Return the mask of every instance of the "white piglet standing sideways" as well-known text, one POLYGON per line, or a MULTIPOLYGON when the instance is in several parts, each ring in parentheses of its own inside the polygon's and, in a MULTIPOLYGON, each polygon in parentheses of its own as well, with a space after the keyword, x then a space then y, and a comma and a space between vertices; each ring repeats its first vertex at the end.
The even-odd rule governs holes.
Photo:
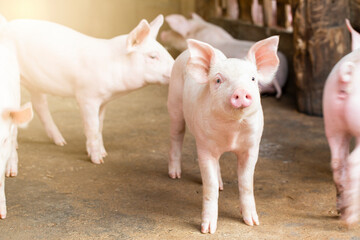
POLYGON ((17 175, 18 167, 17 169, 18 157, 16 148, 17 146, 17 126, 20 125, 25 124, 31 120, 33 116, 32 108, 30 103, 26 104, 22 107, 20 107, 20 74, 14 48, 8 43, 2 39, 0 39, 0 219, 4 219, 6 216, 5 179, 5 175, 9 177, 13 177, 17 175))
POLYGON ((88 36, 61 25, 45 21, 35 20, 15 20, 8 22, 4 28, 4 33, 13 42, 16 47, 21 76, 21 83, 29 90, 34 108, 43 124, 49 137, 58 145, 65 145, 65 140, 52 119, 47 105, 46 94, 50 94, 65 97, 75 97, 80 108, 85 130, 87 151, 93 163, 99 164, 107 154, 104 147, 102 135, 103 122, 105 113, 105 105, 111 100, 117 96, 139 88, 151 83, 167 84, 169 79, 174 60, 162 45, 156 41, 157 34, 164 21, 163 16, 159 16, 149 24, 146 20, 142 20, 135 29, 127 35, 123 35, 110 39, 99 39, 88 36))
POLYGON ((270 84, 279 64, 277 49, 279 38, 275 36, 255 43, 250 49, 245 59, 226 58, 222 52, 205 43, 190 39, 188 43, 188 50, 181 54, 176 60, 172 71, 169 88, 168 103, 168 110, 170 115, 171 125, 170 133, 171 143, 169 166, 169 177, 174 178, 181 178, 181 152, 186 124, 196 140, 197 151, 203 186, 203 203, 201 233, 215 233, 217 226, 219 189, 224 188, 220 173, 219 158, 225 152, 234 152, 238 159, 238 180, 240 195, 240 208, 245 223, 252 226, 260 224, 256 210, 253 189, 253 175, 258 156, 260 141, 263 129, 263 116, 258 83, 270 84))

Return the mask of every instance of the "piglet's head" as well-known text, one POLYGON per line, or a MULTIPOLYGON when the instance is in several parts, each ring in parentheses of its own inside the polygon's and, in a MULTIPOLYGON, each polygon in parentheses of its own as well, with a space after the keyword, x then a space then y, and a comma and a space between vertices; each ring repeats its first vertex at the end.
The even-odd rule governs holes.
POLYGON ((143 79, 146 83, 154 83, 167 84, 169 80, 174 60, 167 51, 156 39, 158 32, 163 23, 164 19, 162 15, 158 15, 150 24, 145 20, 141 20, 137 27, 131 31, 127 38, 126 49, 129 56, 131 56, 131 64, 136 67, 137 75, 140 71, 142 73, 143 79))
POLYGON ((258 84, 261 82, 265 84, 270 83, 277 70, 279 62, 277 54, 278 37, 271 37, 254 44, 249 51, 247 57, 243 59, 227 58, 218 50, 205 43, 198 41, 192 39, 188 40, 188 45, 190 56, 187 66, 187 72, 191 78, 201 84, 207 84, 211 97, 211 107, 222 114, 235 114, 237 118, 244 113, 252 113, 261 108, 260 100, 260 96, 258 84))
MULTIPOLYGON (((28 103, 23 106, 19 108, 15 109, 7 109, 3 110, 0 116, 0 157, 5 158, 9 157, 11 148, 11 144, 14 144, 11 137, 16 126, 25 127, 28 122, 33 118, 33 112, 31 103, 28 103)), ((4 159, 0 159, 1 162, 4 159)))

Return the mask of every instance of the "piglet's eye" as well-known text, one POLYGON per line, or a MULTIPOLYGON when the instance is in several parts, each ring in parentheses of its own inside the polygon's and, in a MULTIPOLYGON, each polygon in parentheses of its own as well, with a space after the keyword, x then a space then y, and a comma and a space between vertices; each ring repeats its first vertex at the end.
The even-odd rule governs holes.
POLYGON ((216 84, 218 85, 222 83, 223 83, 224 79, 222 75, 219 73, 217 74, 216 74, 214 79, 216 84))
POLYGON ((252 81, 255 81, 255 79, 256 78, 252 77, 252 81))
POLYGON ((149 57, 151 59, 157 59, 158 58, 157 54, 153 53, 154 54, 150 54, 149 57))

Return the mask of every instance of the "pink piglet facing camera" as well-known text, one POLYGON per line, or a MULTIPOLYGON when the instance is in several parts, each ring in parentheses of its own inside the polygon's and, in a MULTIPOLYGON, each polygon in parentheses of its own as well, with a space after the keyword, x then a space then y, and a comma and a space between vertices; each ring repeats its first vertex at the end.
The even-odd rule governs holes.
POLYGON ((327 79, 324 90, 323 97, 323 110, 326 136, 331 150, 331 164, 333 172, 333 178, 337 192, 337 208, 346 224, 351 225, 357 222, 359 218, 360 204, 360 123, 360 49, 357 49, 342 58, 334 67, 327 79), (349 154, 350 144, 351 137, 355 137, 356 141, 355 149, 349 154))
POLYGON ((169 177, 174 178, 181 178, 181 152, 186 124, 195 138, 203 186, 203 201, 201 233, 214 233, 217 227, 219 190, 224 189, 220 173, 219 158, 225 152, 234 152, 238 159, 238 179, 240 195, 240 209, 245 223, 251 226, 260 224, 256 210, 253 189, 253 178, 255 166, 258 158, 259 146, 264 123, 258 83, 267 84, 271 82, 279 66, 277 51, 279 37, 275 36, 255 43, 249 50, 244 59, 227 58, 222 52, 203 42, 191 39, 187 40, 188 49, 179 56, 175 61, 170 80, 168 100, 168 110, 171 122, 170 129, 171 146, 169 156, 169 177))

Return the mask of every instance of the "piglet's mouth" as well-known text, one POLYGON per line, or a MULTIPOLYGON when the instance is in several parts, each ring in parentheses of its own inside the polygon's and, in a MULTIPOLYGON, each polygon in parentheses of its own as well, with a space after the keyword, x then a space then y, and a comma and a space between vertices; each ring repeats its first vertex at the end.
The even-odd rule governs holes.
POLYGON ((338 98, 343 99, 344 99, 348 96, 348 92, 346 90, 342 89, 338 92, 338 98))

